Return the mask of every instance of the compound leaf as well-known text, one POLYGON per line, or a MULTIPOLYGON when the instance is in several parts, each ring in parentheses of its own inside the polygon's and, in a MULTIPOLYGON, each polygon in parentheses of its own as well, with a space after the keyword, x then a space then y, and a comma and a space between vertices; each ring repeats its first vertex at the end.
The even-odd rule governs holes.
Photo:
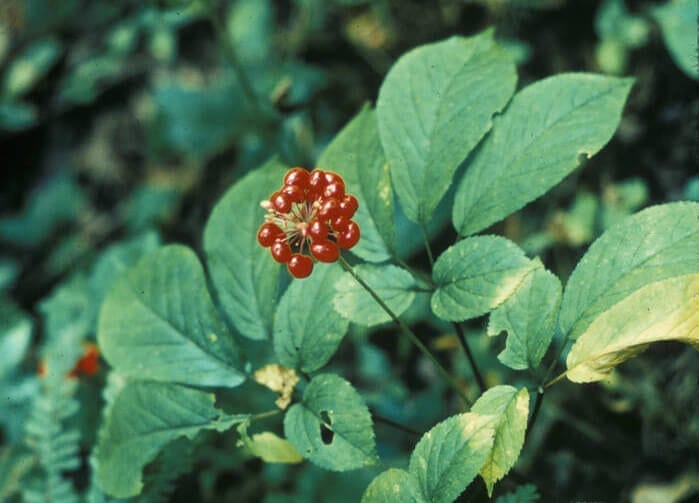
POLYGON ((213 394, 173 384, 144 381, 132 381, 126 385, 115 398, 100 433, 96 452, 98 481, 103 491, 115 497, 124 498, 139 494, 143 487, 142 470, 168 443, 179 437, 193 438, 200 430, 213 430, 222 431, 246 419, 248 415, 230 416, 214 407, 215 398, 213 394))
POLYGON ((337 264, 317 264, 312 275, 302 281, 294 281, 281 298, 275 317, 273 334, 274 348, 280 363, 285 366, 311 373, 325 365, 337 349, 348 329, 349 322, 333 309, 332 299, 335 293, 335 284, 343 272, 337 264))
POLYGON ((145 256, 117 282, 107 295, 99 318, 98 341, 106 360, 124 375, 159 381, 170 381, 202 386, 238 386, 244 379, 238 346, 218 315, 208 292, 203 269, 197 257, 189 248, 179 245, 169 245, 145 256))
POLYGON ((591 74, 571 73, 554 76, 535 83, 517 93, 503 115, 495 119, 492 132, 481 147, 468 167, 458 187, 453 208, 453 224, 461 236, 473 234, 497 222, 545 193, 578 166, 582 155, 591 156, 598 152, 611 138, 619 123, 623 106, 632 84, 632 79, 623 79, 591 74))
POLYGON ((517 76, 513 60, 494 42, 492 29, 470 38, 456 37, 419 47, 402 56, 389 72, 381 87, 377 103, 379 130, 395 189, 406 216, 414 222, 426 224, 451 184, 453 175, 459 165, 491 127, 493 115, 504 107, 514 91, 517 76))
POLYGON ((477 236, 462 240, 448 249, 437 259, 433 272, 433 278, 437 288, 431 299, 432 310, 440 318, 451 321, 461 321, 485 314, 506 301, 517 289, 525 277, 535 266, 514 243, 502 237, 496 236, 477 236))
POLYGON ((492 497, 492 491, 495 483, 506 475, 517 461, 524 442, 529 410, 529 395, 526 388, 519 390, 511 386, 501 385, 489 389, 474 404, 471 411, 478 414, 495 416, 495 429, 493 446, 485 463, 479 471, 486 484, 489 497, 492 497))
POLYGON ((285 166, 272 159, 262 167, 252 172, 233 185, 214 208, 205 228, 204 237, 204 247, 210 274, 222 308, 242 336, 257 340, 271 338, 273 316, 277 298, 279 273, 280 267, 270 256, 269 251, 260 246, 256 237, 258 228, 264 221, 265 210, 258 203, 266 198, 281 185, 285 166))
POLYGON ((375 441, 370 413, 363 400, 349 382, 337 376, 329 374, 322 374, 313 378, 304 393, 303 400, 289 408, 284 420, 284 431, 287 438, 300 454, 322 468, 335 471, 351 470, 376 463, 375 441), (325 435, 321 432, 325 429, 325 435))
MULTIPOLYGON (((409 272, 399 267, 392 265, 377 266, 371 265, 360 265, 355 267, 355 272, 370 286, 395 314, 399 316, 410 307, 415 297, 415 280, 409 272)), ((390 321, 390 317, 381 307, 353 277, 347 272, 340 277, 336 284, 337 291, 333 300, 336 311, 353 323, 369 327, 390 321)))
POLYGON ((361 228, 361 239, 352 250, 355 255, 372 262, 381 262, 390 258, 395 248, 395 233, 393 219, 393 196, 388 169, 379 137, 375 113, 369 106, 365 106, 340 132, 325 150, 319 160, 319 167, 337 172, 343 177, 348 191, 356 196, 359 202, 359 207, 354 218, 361 228))

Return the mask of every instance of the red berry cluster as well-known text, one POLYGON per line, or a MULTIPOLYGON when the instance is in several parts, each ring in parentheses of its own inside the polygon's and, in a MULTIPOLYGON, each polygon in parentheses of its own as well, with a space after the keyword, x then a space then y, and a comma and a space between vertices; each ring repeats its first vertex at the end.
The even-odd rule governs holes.
POLYGON ((353 195, 345 193, 345 185, 341 176, 333 172, 316 169, 310 171, 297 167, 289 170, 283 178, 283 187, 260 204, 268 211, 265 222, 258 230, 257 239, 262 246, 270 248, 271 254, 275 261, 286 264, 290 274, 296 278, 305 278, 311 274, 313 267, 313 259, 322 262, 334 262, 339 258, 340 248, 349 249, 358 242, 360 235, 359 225, 351 220, 358 207, 358 201, 353 195))

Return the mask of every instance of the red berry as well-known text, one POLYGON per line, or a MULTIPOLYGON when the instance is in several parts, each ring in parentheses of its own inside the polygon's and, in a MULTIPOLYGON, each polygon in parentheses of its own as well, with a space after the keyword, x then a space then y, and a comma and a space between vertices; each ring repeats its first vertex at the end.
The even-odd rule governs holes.
POLYGON ((300 167, 296 167, 289 170, 286 174, 283 181, 284 185, 288 186, 295 185, 299 186, 302 190, 308 188, 309 172, 305 169, 300 167))
POLYGON ((311 274, 313 267, 313 262, 309 256, 298 254, 293 254, 290 258, 287 264, 287 269, 292 276, 299 279, 307 277, 311 274))
POLYGON ((345 216, 350 220, 358 208, 358 202, 356 198, 350 194, 346 194, 339 204, 340 213, 345 216))
POLYGON ((350 220, 344 216, 343 215, 339 215, 332 220, 332 227, 335 231, 340 232, 344 231, 347 227, 350 222, 350 220))
POLYGON ((337 260, 339 256, 339 249, 335 243, 321 240, 312 243, 310 249, 312 255, 321 262, 333 262, 337 260))
POLYGON ((328 228, 326 224, 322 221, 318 220, 313 220, 310 224, 308 228, 308 235, 314 240, 321 240, 327 238, 328 232, 328 228))
POLYGON ((279 237, 283 236, 283 232, 275 223, 268 222, 261 225, 259 229, 257 234, 257 238, 260 245, 264 247, 270 247, 275 241, 279 237))
POLYGON ((298 185, 287 185, 281 190, 282 194, 286 195, 292 203, 299 203, 303 201, 305 197, 304 190, 298 185))
POLYGON ((338 183, 342 186, 343 192, 345 187, 344 182, 341 176, 335 172, 329 171, 324 171, 323 176, 327 185, 334 183, 338 183))
POLYGON ((308 186, 310 199, 315 199, 321 195, 327 183, 324 174, 323 170, 316 169, 310 172, 308 186))
POLYGON ((77 377, 80 373, 89 376, 96 374, 99 370, 99 350, 95 344, 91 343, 87 343, 85 347, 85 352, 68 375, 70 377, 77 377))
POLYGON ((280 263, 284 263, 289 261, 292 255, 291 249, 287 242, 282 240, 277 240, 271 247, 270 251, 272 256, 274 260, 280 263))
POLYGON ((336 199, 329 199, 322 202, 318 215, 324 220, 332 219, 337 216, 337 214, 339 207, 338 203, 336 199))
POLYGON ((344 249, 348 249, 354 246, 358 241, 360 237, 360 230, 358 225, 354 221, 350 221, 344 231, 343 231, 336 236, 337 242, 340 247, 344 249))
POLYGON ((292 202, 289 196, 285 194, 280 191, 271 194, 270 201, 276 210, 281 213, 287 213, 290 211, 292 202))
POLYGON ((344 190, 345 190, 343 182, 333 182, 326 185, 323 191, 322 196, 325 198, 334 198, 341 201, 344 196, 344 190))

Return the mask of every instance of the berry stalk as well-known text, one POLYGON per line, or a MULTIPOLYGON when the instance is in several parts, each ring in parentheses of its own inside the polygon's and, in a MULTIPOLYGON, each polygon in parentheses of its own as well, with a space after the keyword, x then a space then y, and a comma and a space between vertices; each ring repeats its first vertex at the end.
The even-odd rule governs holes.
POLYGON ((342 267, 353 276, 353 277, 372 297, 389 316, 400 329, 403 334, 408 337, 411 341, 422 353, 426 357, 430 360, 442 377, 464 401, 470 407, 473 402, 464 392, 456 381, 429 350, 419 339, 415 333, 395 314, 366 282, 357 274, 349 263, 340 255, 338 260, 342 267))

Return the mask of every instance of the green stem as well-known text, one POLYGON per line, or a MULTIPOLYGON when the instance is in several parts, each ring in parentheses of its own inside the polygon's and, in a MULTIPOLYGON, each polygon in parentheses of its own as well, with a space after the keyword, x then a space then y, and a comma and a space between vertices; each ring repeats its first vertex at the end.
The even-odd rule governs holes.
POLYGON ((209 20, 213 27, 217 40, 222 47, 226 56, 247 99, 251 105, 260 111, 264 110, 262 105, 249 80, 238 57, 235 49, 228 36, 221 20, 221 17, 217 11, 217 0, 212 0, 209 5, 208 14, 209 20))
POLYGON ((453 324, 464 351, 471 367, 472 372, 475 378, 481 392, 482 393, 486 392, 487 387, 469 346, 463 330, 459 323, 454 322, 453 324))
POLYGON ((427 230, 424 224, 421 221, 419 225, 422 234, 426 252, 427 254, 431 269, 434 269, 434 259, 430 244, 427 230))
POLYGON ((277 410, 273 410, 261 413, 255 414, 251 416, 250 415, 250 420, 256 420, 274 416, 280 414, 282 411, 279 409, 275 409, 277 410))
POLYGON ((374 411, 370 411, 372 417, 376 422, 380 422, 399 430, 409 434, 415 435, 421 437, 424 433, 419 431, 378 414, 374 411))
POLYGON ((449 384, 466 403, 470 406, 472 402, 454 379, 439 362, 433 354, 429 350, 419 339, 415 333, 394 313, 367 283, 356 273, 351 265, 341 255, 338 260, 343 268, 352 275, 355 280, 364 288, 396 324, 404 335, 408 337, 415 346, 429 359, 445 381, 449 384))
POLYGON ((565 377, 566 377, 568 371, 566 370, 551 380, 547 382, 543 385, 543 388, 548 388, 561 380, 565 377))

